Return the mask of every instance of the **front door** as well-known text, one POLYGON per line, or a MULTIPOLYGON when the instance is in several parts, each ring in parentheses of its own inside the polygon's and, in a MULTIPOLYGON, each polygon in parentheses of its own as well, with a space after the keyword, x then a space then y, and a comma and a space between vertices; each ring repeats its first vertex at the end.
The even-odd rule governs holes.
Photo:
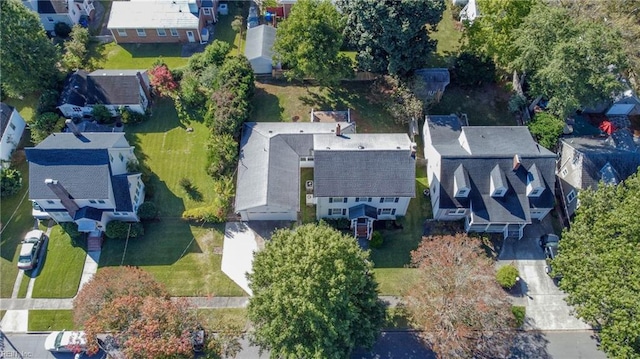
POLYGON ((191 42, 195 42, 195 38, 194 33, 193 31, 188 31, 186 32, 188 39, 188 41, 191 42))

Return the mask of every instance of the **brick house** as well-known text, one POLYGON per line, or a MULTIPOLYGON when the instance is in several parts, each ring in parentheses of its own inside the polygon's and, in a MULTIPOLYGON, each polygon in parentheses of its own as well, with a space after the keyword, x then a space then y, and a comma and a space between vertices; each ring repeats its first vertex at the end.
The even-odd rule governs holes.
POLYGON ((211 0, 132 0, 132 1, 113 2, 107 28, 111 31, 112 35, 117 43, 206 43, 209 39, 209 33, 205 26, 217 21, 216 13, 217 3, 211 0))

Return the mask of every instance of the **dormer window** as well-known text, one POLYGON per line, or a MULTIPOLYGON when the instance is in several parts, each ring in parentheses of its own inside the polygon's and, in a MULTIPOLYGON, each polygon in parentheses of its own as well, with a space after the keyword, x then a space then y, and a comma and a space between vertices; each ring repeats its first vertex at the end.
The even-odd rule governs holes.
POLYGON ((496 198, 503 197, 507 192, 507 184, 506 177, 504 173, 497 164, 490 173, 490 188, 491 196, 496 198))
POLYGON ((454 187, 455 197, 462 198, 466 198, 470 194, 469 178, 466 169, 460 164, 454 172, 454 187))
POLYGON ((535 164, 532 165, 527 174, 527 180, 526 193, 528 197, 538 197, 542 194, 544 190, 544 186, 539 172, 535 164))

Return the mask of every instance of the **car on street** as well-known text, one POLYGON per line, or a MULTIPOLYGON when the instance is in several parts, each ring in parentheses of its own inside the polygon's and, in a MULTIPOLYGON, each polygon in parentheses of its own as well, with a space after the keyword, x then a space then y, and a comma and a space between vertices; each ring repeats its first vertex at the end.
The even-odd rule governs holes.
POLYGON ((32 230, 26 234, 21 246, 19 259, 18 262, 18 268, 24 270, 32 270, 37 266, 42 248, 44 246, 45 236, 44 232, 40 230, 32 230))
POLYGON ((56 353, 85 353, 87 349, 86 334, 82 331, 64 331, 54 331, 47 336, 44 344, 45 350, 56 353))

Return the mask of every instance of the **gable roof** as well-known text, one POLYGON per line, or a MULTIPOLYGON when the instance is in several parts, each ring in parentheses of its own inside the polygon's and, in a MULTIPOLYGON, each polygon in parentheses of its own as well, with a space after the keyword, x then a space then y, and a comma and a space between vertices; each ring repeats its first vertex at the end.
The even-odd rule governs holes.
POLYGON ((177 29, 198 29, 200 24, 197 9, 190 5, 189 1, 181 0, 137 0, 132 1, 114 1, 111 6, 111 10, 107 27, 109 29, 131 29, 135 28, 148 29, 154 29, 161 28, 168 29, 172 28, 177 29))
POLYGON ((37 12, 40 14, 67 14, 69 10, 67 7, 67 0, 37 0, 37 12))
POLYGON ((316 197, 415 197, 415 160, 411 155, 411 142, 407 134, 351 134, 339 136, 322 134, 314 136, 314 193, 316 197))
POLYGON ((275 42, 276 30, 274 27, 267 25, 259 25, 261 26, 254 27, 247 30, 245 51, 245 55, 250 62, 252 59, 263 58, 272 61, 273 52, 272 48, 275 42))
POLYGON ((555 154, 536 144, 525 126, 463 126, 458 118, 453 116, 427 116, 424 133, 425 143, 432 145, 441 156, 440 174, 440 208, 472 208, 471 216, 474 223, 530 223, 530 208, 553 208, 555 179, 555 154), (455 197, 455 177, 464 173, 468 176, 470 191, 467 197, 455 197), (507 190, 503 197, 491 197, 491 173, 507 190), (539 186, 545 188, 540 197, 527 197, 527 183, 535 187, 539 186), (514 158, 517 154, 521 165, 514 171, 514 158), (465 172, 459 169, 461 165, 465 172))
MULTIPOLYGON (((79 137, 69 133, 56 133, 49 136, 34 148, 26 148, 25 152, 29 163, 29 190, 31 199, 57 199, 56 194, 44 183, 45 179, 54 179, 60 182, 74 199, 104 199, 110 197, 111 189, 111 176, 108 148, 130 148, 123 133, 86 133, 79 137)), ((113 192, 116 197, 120 194, 113 192)))
POLYGON ((117 105, 136 104, 140 102, 140 95, 141 79, 137 76, 146 77, 146 70, 97 70, 91 73, 82 70, 78 70, 67 78, 60 98, 59 105, 68 104, 83 107, 83 106, 99 104, 110 105, 117 105))
POLYGON ((5 130, 9 123, 14 110, 14 108, 8 105, 3 102, 0 102, 0 138, 4 134, 5 130))

